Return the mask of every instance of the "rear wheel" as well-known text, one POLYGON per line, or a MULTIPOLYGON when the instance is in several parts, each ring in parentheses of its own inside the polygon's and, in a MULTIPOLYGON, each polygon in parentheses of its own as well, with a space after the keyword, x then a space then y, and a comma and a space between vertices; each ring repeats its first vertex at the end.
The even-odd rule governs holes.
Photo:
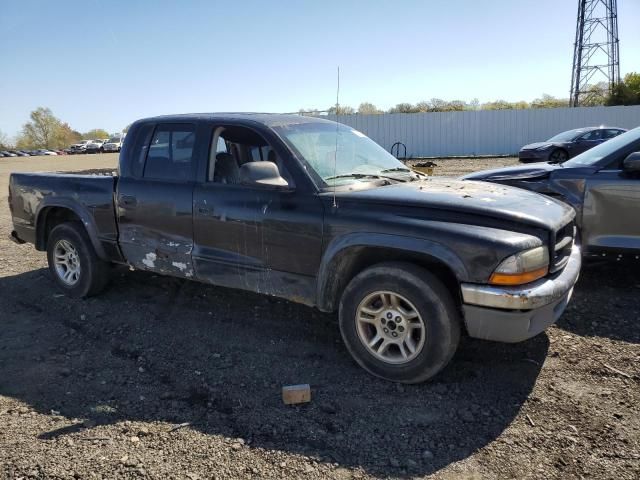
POLYGON ((81 298, 97 294, 105 287, 109 279, 109 264, 98 257, 82 224, 77 222, 68 222, 55 226, 50 233, 47 244, 47 255, 49 268, 54 280, 61 290, 71 297, 81 298))
POLYGON ((357 275, 349 284, 344 293, 340 304, 339 319, 342 336, 348 349, 356 361, 365 369, 375 375, 388 380, 405 383, 417 383, 429 379, 445 367, 455 353, 460 335, 460 318, 451 294, 437 278, 425 270, 409 263, 393 262, 374 266, 357 275))
POLYGON ((568 155, 566 151, 562 149, 556 149, 550 154, 549 159, 551 162, 556 163, 561 163, 565 162, 568 158, 568 155))

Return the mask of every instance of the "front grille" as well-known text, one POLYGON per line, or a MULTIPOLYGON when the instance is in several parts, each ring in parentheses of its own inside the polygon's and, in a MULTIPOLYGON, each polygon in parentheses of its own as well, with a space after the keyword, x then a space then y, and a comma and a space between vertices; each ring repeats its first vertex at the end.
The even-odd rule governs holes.
POLYGON ((574 242, 575 230, 575 225, 573 221, 562 227, 553 234, 551 245, 554 245, 553 251, 550 252, 551 259, 550 272, 553 273, 563 269, 569 260, 574 242))

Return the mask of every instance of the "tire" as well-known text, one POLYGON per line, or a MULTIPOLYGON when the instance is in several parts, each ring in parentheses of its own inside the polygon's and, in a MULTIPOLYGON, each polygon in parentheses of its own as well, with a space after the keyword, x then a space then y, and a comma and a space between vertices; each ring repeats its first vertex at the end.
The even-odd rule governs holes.
POLYGON ((342 337, 349 351, 358 364, 370 373, 386 380, 403 383, 419 383, 427 380, 442 370, 452 358, 459 342, 461 322, 459 312, 449 291, 436 277, 427 271, 410 263, 398 262, 389 262, 370 267, 353 278, 345 290, 339 305, 339 323, 342 337), (372 349, 365 344, 370 340, 374 344, 372 349), (379 335, 383 341, 374 341, 379 335), (389 346, 381 348, 386 340, 389 346), (379 350, 383 353, 374 353, 373 349, 379 350), (410 318, 416 312, 418 317, 410 318), (366 321, 358 320, 366 316, 366 321), (422 324, 421 328, 417 327, 418 322, 422 324), (413 345, 413 352, 408 346, 413 345))
POLYGON ((562 163, 568 160, 568 154, 564 149, 558 148, 551 152, 549 156, 549 161, 553 162, 554 163, 562 163))
POLYGON ((50 271, 56 284, 68 296, 76 298, 85 298, 96 294, 103 290, 109 280, 110 264, 100 259, 97 255, 83 225, 78 222, 66 222, 58 225, 51 230, 47 243, 47 257, 50 271))

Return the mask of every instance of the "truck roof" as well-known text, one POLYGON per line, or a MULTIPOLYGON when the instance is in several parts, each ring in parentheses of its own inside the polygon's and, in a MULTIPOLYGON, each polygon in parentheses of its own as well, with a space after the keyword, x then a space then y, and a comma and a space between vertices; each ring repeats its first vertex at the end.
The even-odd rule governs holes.
POLYGON ((199 120, 216 121, 235 121, 242 120, 255 122, 270 127, 304 123, 317 123, 322 122, 331 123, 330 121, 317 117, 312 117, 295 114, 261 113, 255 112, 218 112, 214 113, 196 113, 165 115, 140 119, 140 122, 154 121, 173 122, 179 122, 199 120))

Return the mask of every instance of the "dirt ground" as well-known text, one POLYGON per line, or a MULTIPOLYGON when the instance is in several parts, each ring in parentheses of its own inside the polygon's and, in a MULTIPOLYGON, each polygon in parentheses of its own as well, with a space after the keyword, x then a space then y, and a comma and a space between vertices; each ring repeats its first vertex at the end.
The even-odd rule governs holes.
MULTIPOLYGON (((72 300, 60 294, 49 277, 44 253, 9 242, 10 216, 5 200, 0 205, 0 478, 170 478, 174 479, 431 477, 441 479, 640 478, 640 267, 636 264, 589 265, 584 269, 572 302, 557 326, 523 344, 503 345, 464 338, 450 366, 430 383, 414 386, 400 386, 373 378, 355 365, 342 345, 335 317, 281 300, 123 269, 114 270, 112 286, 100 296, 87 300, 72 300), (281 386, 306 382, 312 385, 312 403, 292 407, 281 404, 281 386)), ((116 155, 0 159, 0 192, 6 192, 10 171, 79 170, 115 167, 116 155)), ((515 159, 436 161, 438 174, 455 174, 507 163, 515 159)))

